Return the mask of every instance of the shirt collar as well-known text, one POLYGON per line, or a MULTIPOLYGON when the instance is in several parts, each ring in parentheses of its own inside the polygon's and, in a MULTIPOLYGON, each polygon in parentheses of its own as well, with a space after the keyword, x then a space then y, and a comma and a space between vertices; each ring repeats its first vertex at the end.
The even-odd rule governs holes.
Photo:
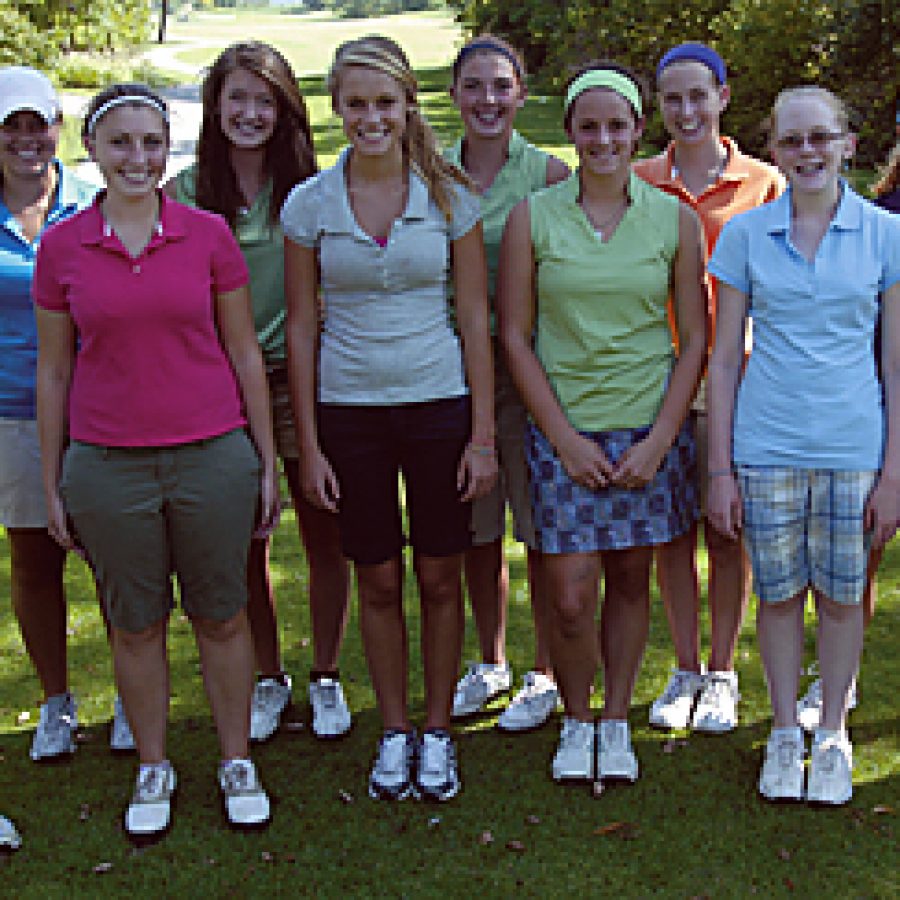
MULTIPOLYGON (((735 141, 728 137, 720 135, 720 142, 727 152, 727 159, 725 167, 713 185, 725 182, 740 182, 749 178, 751 174, 747 163, 749 158, 740 149, 735 141)), ((680 174, 674 161, 675 147, 675 142, 671 141, 666 149, 665 154, 665 169, 662 183, 668 185, 677 185, 680 181, 680 174)))
MULTIPOLYGON (((511 133, 507 148, 507 161, 501 170, 501 173, 508 163, 513 161, 518 162, 526 152, 527 142, 514 128, 511 133)), ((452 163, 462 170, 463 167, 462 153, 464 137, 460 137, 447 151, 446 158, 452 163)))
MULTIPOLYGON (((849 231, 861 229, 863 205, 866 202, 853 191, 845 180, 840 179, 841 196, 836 210, 829 226, 829 230, 849 231)), ((766 218, 766 230, 771 234, 790 232, 791 216, 791 187, 789 187, 777 198, 758 208, 766 218)))
MULTIPOLYGON (((160 202, 158 219, 148 247, 152 247, 163 241, 172 241, 184 238, 187 233, 187 208, 169 198, 162 191, 158 190, 160 202)), ((102 213, 100 205, 106 194, 105 189, 100 189, 90 207, 86 209, 81 221, 81 243, 87 245, 107 244, 113 237, 112 232, 102 213)))

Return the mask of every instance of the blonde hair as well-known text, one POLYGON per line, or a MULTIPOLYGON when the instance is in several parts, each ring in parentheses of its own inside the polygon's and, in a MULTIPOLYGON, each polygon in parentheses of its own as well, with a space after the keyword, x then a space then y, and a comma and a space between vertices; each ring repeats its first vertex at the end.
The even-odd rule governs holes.
POLYGON ((900 184, 900 143, 895 144, 889 155, 887 162, 884 167, 880 169, 880 178, 872 185, 871 189, 873 196, 878 197, 892 192, 897 189, 900 184))
POLYGON ((333 109, 337 110, 341 75, 346 66, 359 66, 371 68, 390 76, 401 86, 409 106, 402 143, 404 158, 426 183, 430 195, 448 221, 452 218, 452 202, 448 187, 452 181, 471 189, 472 184, 469 178, 442 156, 435 134, 418 107, 417 98, 418 84, 405 53, 392 39, 378 35, 371 35, 345 42, 338 47, 327 78, 327 87, 330 93, 333 109))
POLYGON ((836 95, 827 89, 813 85, 804 85, 781 90, 776 97, 771 112, 763 124, 771 139, 774 131, 779 113, 790 100, 797 99, 812 99, 821 101, 831 110, 840 129, 845 133, 850 130, 850 117, 848 109, 842 100, 836 95))

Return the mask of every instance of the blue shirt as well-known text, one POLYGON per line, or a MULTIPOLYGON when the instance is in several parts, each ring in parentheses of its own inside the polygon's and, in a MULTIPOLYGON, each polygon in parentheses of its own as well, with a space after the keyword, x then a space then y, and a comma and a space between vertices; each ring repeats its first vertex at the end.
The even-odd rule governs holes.
POLYGON ((34 242, 28 242, 19 224, 0 196, 0 419, 35 419, 35 389, 37 346, 36 324, 31 295, 31 287, 38 245, 47 228, 90 204, 97 188, 66 170, 58 161, 54 161, 59 177, 57 189, 44 226, 34 242))
POLYGON ((734 420, 733 457, 735 464, 845 470, 876 470, 881 466, 884 438, 882 399, 876 375, 873 345, 879 295, 900 279, 900 220, 866 201, 844 184, 837 210, 811 262, 796 250, 790 241, 791 191, 763 206, 733 217, 724 227, 708 267, 712 275, 747 295, 753 324, 753 350, 738 391, 734 420))

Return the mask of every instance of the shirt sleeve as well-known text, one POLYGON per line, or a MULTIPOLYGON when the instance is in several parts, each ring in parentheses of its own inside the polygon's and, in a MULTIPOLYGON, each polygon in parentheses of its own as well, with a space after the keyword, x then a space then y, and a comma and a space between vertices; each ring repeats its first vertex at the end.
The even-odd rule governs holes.
POLYGON ((236 289, 248 283, 249 273, 244 257, 236 240, 224 220, 218 216, 210 216, 211 226, 215 231, 212 237, 211 263, 213 288, 217 294, 225 293, 236 289))
POLYGON ((295 186, 286 199, 280 214, 282 229, 286 237, 304 247, 311 248, 317 246, 320 235, 318 216, 320 202, 319 193, 316 189, 318 179, 314 178, 295 186))
POLYGON ((450 224, 449 233, 450 240, 454 241, 466 235, 482 218, 480 198, 472 192, 462 186, 454 183, 451 187, 452 217, 450 224))
POLYGON ((749 250, 747 229, 740 220, 745 216, 740 214, 725 224, 716 244, 708 266, 709 273, 719 280, 748 295, 750 294, 749 261, 749 250))
POLYGON ((69 302, 65 286, 60 278, 56 267, 63 257, 58 248, 54 251, 54 240, 50 230, 43 237, 39 245, 36 258, 31 290, 33 299, 37 306, 55 312, 69 312, 69 302))

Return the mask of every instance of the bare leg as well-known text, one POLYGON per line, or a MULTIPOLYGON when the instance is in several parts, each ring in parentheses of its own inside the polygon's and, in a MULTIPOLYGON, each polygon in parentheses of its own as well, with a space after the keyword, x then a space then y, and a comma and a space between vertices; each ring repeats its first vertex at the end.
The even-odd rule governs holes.
POLYGON ((550 626, 548 630, 555 674, 563 699, 567 716, 586 722, 593 720, 590 708, 590 695, 599 659, 598 637, 595 619, 601 563, 599 554, 544 555, 544 570, 545 582, 550 600, 550 626))
POLYGON ((605 579, 605 593, 601 616, 601 649, 604 671, 604 705, 602 719, 626 720, 649 629, 649 581, 653 550, 649 547, 637 547, 626 550, 604 552, 602 556, 605 579))
POLYGON ((760 651, 767 679, 773 712, 773 728, 797 727, 796 702, 799 677, 802 660, 803 613, 806 594, 805 589, 788 600, 775 603, 760 601, 758 607, 757 626, 760 651))
POLYGON ((546 585, 545 564, 545 556, 539 551, 529 548, 527 552, 527 560, 529 587, 535 635, 535 652, 534 669, 552 678, 553 674, 550 646, 549 629, 550 604, 546 585))
POLYGON ((857 671, 863 642, 864 614, 862 604, 839 604, 816 591, 816 602, 818 613, 818 647, 819 667, 822 684, 822 706, 821 727, 831 730, 842 730, 845 725, 847 696, 851 682, 857 671))
POLYGON ((708 669, 712 671, 731 671, 734 667, 734 657, 739 633, 749 600, 751 576, 749 561, 741 540, 732 541, 726 538, 710 526, 704 526, 709 559, 709 603, 711 619, 711 649, 708 669))
POLYGON ((159 763, 166 759, 165 741, 169 694, 169 671, 166 650, 166 634, 168 619, 164 618, 141 632, 134 633, 111 627, 111 639, 116 682, 123 705, 137 745, 140 762, 144 764, 159 763))
POLYGON ((884 547, 871 550, 867 568, 867 578, 863 598, 864 622, 865 626, 868 626, 874 615, 878 589, 877 588, 877 573, 884 551, 884 547))
POLYGON ((697 527, 695 523, 689 531, 666 544, 655 547, 658 584, 664 605, 676 654, 678 669, 700 673, 699 640, 699 585, 696 567, 697 527))
POLYGON ((204 682, 220 743, 222 760, 247 757, 254 666, 252 641, 246 613, 243 609, 229 620, 219 621, 198 617, 193 617, 192 622, 198 645, 204 682))
POLYGON ((361 630, 370 674, 385 729, 408 730, 407 701, 408 657, 407 633, 402 604, 402 557, 397 556, 382 563, 356 566, 360 607, 361 630))
POLYGON ((416 554, 414 564, 419 586, 422 614, 422 652, 425 684, 426 716, 425 727, 447 729, 449 725, 455 681, 461 658, 464 624, 461 576, 462 554, 443 557, 434 557, 416 554))
POLYGON ((247 568, 248 596, 247 613, 255 654, 256 666, 263 678, 279 678, 282 674, 277 624, 276 603, 269 572, 269 540, 252 539, 250 543, 247 568))
POLYGON ((505 660, 505 645, 509 584, 508 570, 502 551, 502 540, 471 547, 464 554, 466 584, 478 635, 483 663, 502 664, 505 660))

